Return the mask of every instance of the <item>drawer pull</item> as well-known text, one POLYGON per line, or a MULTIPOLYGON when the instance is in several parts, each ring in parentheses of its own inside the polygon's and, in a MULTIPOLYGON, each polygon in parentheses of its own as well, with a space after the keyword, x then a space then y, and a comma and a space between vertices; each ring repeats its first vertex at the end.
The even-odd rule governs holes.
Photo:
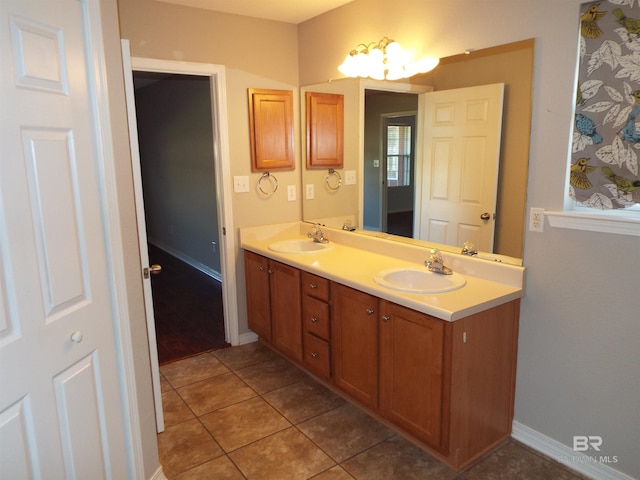
POLYGON ((309 284, 310 289, 316 289, 318 288, 316 284, 310 283, 312 284, 309 284))
POLYGON ((374 310, 372 309, 367 309, 366 311, 367 315, 372 315, 374 312, 374 310))
POLYGON ((318 318, 314 316, 312 318, 311 316, 311 321, 312 323, 316 323, 318 320, 318 318))
POLYGON ((311 355, 312 358, 315 359, 319 358, 319 354, 315 352, 312 352, 311 355))

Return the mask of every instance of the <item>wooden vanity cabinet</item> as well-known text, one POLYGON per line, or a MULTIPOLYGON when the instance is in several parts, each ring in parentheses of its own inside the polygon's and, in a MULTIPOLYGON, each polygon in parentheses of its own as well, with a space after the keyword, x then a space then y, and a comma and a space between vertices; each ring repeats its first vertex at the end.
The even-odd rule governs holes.
POLYGON ((381 301, 380 321, 380 411, 388 419, 431 447, 441 450, 445 447, 447 438, 444 428, 447 424, 449 403, 445 395, 448 391, 445 380, 450 372, 449 350, 446 345, 448 339, 445 322, 427 315, 387 301, 381 301))
POLYGON ((330 301, 329 281, 321 277, 302 271, 302 313, 303 335, 303 351, 304 357, 303 364, 316 375, 327 380, 331 378, 330 317, 330 301))
POLYGON ((245 250, 244 254, 245 272, 245 278, 247 301, 247 305, 248 327, 266 341, 271 342, 272 335, 271 320, 271 310, 269 268, 269 264, 270 260, 265 257, 256 254, 245 250))
POLYGON ((245 270, 247 290, 247 302, 248 324, 250 328, 286 356, 298 362, 302 362, 302 340, 300 270, 276 261, 261 256, 245 250, 245 270))
POLYGON ((374 409, 378 409, 378 376, 379 298, 340 284, 331 282, 332 314, 331 322, 332 344, 333 383, 338 387, 366 406, 374 409))

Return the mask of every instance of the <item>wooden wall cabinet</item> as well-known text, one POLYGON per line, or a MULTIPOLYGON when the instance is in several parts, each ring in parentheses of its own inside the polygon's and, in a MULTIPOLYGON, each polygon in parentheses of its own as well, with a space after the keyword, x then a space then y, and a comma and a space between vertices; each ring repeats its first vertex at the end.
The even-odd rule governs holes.
POLYGON ((293 170, 295 166, 294 142, 293 103, 293 91, 256 89, 248 89, 249 104, 250 138, 252 172, 266 172, 282 170, 293 170))
POLYGON ((307 169, 314 169, 324 168, 328 169, 343 168, 344 162, 344 95, 310 92, 306 92, 306 122, 307 144, 307 169))

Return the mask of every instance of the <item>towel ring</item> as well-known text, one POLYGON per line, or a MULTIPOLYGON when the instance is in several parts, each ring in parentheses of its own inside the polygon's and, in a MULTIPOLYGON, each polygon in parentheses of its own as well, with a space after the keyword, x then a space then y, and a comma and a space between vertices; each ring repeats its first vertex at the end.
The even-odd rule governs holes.
POLYGON ((274 176, 268 172, 264 172, 257 182, 257 187, 259 191, 263 194, 267 196, 271 196, 277 191, 278 187, 278 182, 275 176, 274 176), (272 191, 265 191, 262 186, 262 181, 266 178, 268 178, 272 188, 272 191), (270 180, 273 179, 273 181, 270 180))
POLYGON ((342 183, 342 178, 338 171, 334 169, 329 169, 327 176, 325 178, 325 183, 327 187, 331 190, 335 190, 334 191, 339 189, 342 183), (331 177, 336 177, 336 179, 332 185, 331 183, 331 177))

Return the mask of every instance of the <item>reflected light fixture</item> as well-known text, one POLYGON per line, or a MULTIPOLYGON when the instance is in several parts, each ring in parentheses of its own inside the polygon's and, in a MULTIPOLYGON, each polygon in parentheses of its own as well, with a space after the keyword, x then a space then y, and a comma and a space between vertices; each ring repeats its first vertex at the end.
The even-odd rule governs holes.
POLYGON ((439 59, 426 57, 412 63, 408 53, 404 51, 400 45, 387 37, 383 37, 380 41, 367 44, 360 44, 348 53, 344 61, 338 68, 341 73, 349 77, 355 77, 370 78, 378 80, 395 80, 403 78, 407 78, 420 73, 425 73, 434 69, 439 64, 439 59))

